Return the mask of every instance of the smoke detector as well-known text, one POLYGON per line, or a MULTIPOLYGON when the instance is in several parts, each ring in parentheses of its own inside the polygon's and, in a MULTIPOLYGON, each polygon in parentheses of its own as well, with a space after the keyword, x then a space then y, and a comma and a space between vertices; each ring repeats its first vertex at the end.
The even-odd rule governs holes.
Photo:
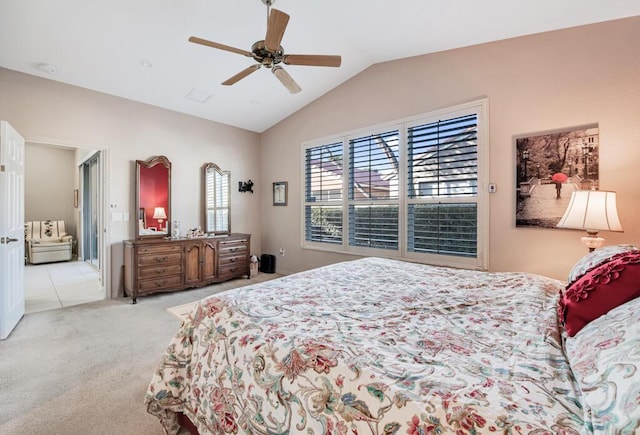
POLYGON ((40 63, 35 67, 40 71, 49 74, 55 74, 57 70, 56 67, 50 64, 46 63, 40 63))

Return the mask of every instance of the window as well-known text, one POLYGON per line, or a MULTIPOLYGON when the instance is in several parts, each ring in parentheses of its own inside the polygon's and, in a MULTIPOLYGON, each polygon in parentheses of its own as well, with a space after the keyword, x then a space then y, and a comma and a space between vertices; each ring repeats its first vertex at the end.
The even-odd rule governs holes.
POLYGON ((407 127, 408 220, 407 224, 408 234, 407 243, 409 252, 419 252, 472 257, 477 254, 477 209, 476 202, 478 191, 478 145, 477 114, 471 114, 466 116, 407 127))
POLYGON ((342 244, 342 218, 343 212, 341 204, 343 196, 343 147, 341 142, 306 149, 305 154, 305 226, 305 241, 318 242, 330 244, 342 244))
POLYGON ((225 234, 230 232, 230 200, 229 196, 230 188, 230 172, 221 170, 218 166, 212 163, 207 163, 204 167, 205 201, 206 212, 205 231, 208 233, 225 234))
POLYGON ((367 255, 379 255, 404 258, 431 263, 486 269, 486 251, 488 207, 486 193, 480 186, 486 185, 488 145, 486 134, 486 99, 453 108, 400 121, 382 128, 378 127, 317 143, 304 144, 305 199, 304 204, 304 247, 367 255))
POLYGON ((349 246, 355 246, 397 250, 399 238, 399 201, 398 182, 399 164, 398 160, 399 140, 399 130, 393 130, 387 132, 349 139, 349 168, 348 189, 349 193, 348 210, 349 246))

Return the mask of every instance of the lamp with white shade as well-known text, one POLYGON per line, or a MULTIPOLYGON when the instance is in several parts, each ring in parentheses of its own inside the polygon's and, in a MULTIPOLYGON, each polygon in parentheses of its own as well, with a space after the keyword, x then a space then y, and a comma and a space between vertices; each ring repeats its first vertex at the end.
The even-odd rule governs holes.
POLYGON ((556 227, 561 228, 586 230, 587 236, 581 238, 581 242, 591 251, 603 245, 604 239, 598 236, 598 231, 605 231, 623 232, 617 212, 616 199, 616 192, 610 191, 588 190, 578 190, 573 192, 567 209, 562 217, 556 227))
POLYGON ((160 231, 163 231, 162 224, 163 220, 167 219, 167 216, 164 207, 155 207, 154 210, 153 219, 156 219, 158 222, 160 231))

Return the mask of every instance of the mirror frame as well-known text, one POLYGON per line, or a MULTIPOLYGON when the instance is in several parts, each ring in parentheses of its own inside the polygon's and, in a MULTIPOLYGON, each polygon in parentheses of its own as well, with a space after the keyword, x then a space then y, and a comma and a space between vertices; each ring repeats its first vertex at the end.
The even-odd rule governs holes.
MULTIPOLYGON (((215 235, 227 235, 231 234, 231 182, 230 171, 223 171, 220 167, 213 163, 207 163, 203 165, 203 182, 204 204, 204 223, 203 227, 205 233, 215 235), (211 229, 208 225, 208 205, 207 200, 209 195, 208 189, 207 176, 209 173, 213 173, 215 178, 216 176, 223 177, 227 177, 228 180, 227 185, 228 193, 227 191, 228 200, 228 204, 226 208, 228 209, 227 217, 226 230, 220 231, 216 231, 215 228, 211 229)), ((217 208, 214 204, 213 211, 217 208)), ((214 177, 214 187, 215 185, 215 179, 214 177)))
POLYGON ((152 238, 169 237, 171 233, 171 163, 166 156, 154 156, 146 160, 136 160, 136 177, 135 200, 135 232, 136 239, 147 238, 152 238), (148 169, 157 165, 163 165, 167 170, 167 189, 166 232, 158 232, 158 234, 140 234, 139 222, 140 198, 140 169, 144 167, 148 169))

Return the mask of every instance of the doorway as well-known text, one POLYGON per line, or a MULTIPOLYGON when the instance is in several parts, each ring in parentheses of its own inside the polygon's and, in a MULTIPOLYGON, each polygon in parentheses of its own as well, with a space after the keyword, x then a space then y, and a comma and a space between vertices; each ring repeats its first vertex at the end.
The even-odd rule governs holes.
MULTIPOLYGON (((25 197, 31 220, 40 220, 55 217, 65 220, 68 232, 75 236, 73 257, 72 261, 29 265, 25 268, 25 301, 27 313, 58 308, 105 299, 108 262, 104 250, 106 233, 104 212, 105 184, 105 171, 106 150, 87 149, 79 147, 36 142, 27 142, 25 181, 25 197), (62 192, 60 197, 51 197, 62 192), (52 185, 55 192, 50 191, 52 185)), ((29 216, 25 215, 25 220, 29 220, 29 216)))
POLYGON ((81 256, 78 257, 90 264, 98 270, 100 270, 100 249, 99 226, 100 206, 102 202, 100 195, 100 161, 100 152, 96 152, 80 165, 81 188, 82 192, 81 223, 82 234, 77 235, 82 242, 81 256))

